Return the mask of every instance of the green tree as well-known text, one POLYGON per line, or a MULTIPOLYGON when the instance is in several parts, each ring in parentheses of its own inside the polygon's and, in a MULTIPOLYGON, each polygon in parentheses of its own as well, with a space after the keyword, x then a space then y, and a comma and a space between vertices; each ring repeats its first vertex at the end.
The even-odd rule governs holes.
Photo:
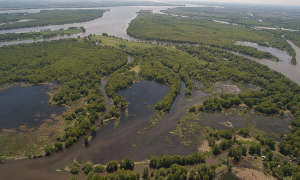
POLYGON ((110 173, 114 172, 118 170, 118 162, 116 161, 110 161, 107 163, 106 170, 109 174, 110 173))
POLYGON ((120 168, 126 170, 133 170, 134 168, 134 161, 130 159, 127 158, 123 160, 120 162, 120 168))
POLYGON ((93 163, 91 162, 87 162, 83 165, 82 170, 85 174, 89 174, 89 172, 93 171, 93 163))

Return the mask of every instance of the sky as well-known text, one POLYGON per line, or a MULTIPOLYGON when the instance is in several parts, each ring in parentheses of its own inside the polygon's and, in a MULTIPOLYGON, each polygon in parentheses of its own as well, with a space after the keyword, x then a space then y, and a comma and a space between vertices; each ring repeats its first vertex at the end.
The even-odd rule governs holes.
POLYGON ((296 5, 300 6, 300 0, 218 0, 224 2, 228 2, 245 3, 250 3, 265 4, 269 4, 286 5, 296 5))
MULTIPOLYGON (((277 5, 296 6, 300 6, 300 0, 145 0, 148 1, 156 1, 163 2, 182 1, 187 1, 192 2, 190 1, 197 2, 219 2, 236 3, 246 3, 265 4, 272 4, 277 5)), ((80 1, 87 1, 85 0, 38 0, 41 1, 50 1, 54 2, 57 1, 61 2, 80 1)), ((142 0, 113 0, 116 1, 144 1, 142 0)), ((34 1, 32 0, 10 0, 13 1, 24 1, 22 2, 30 1, 34 1)), ((100 0, 86 0, 89 1, 102 1, 100 0)), ((1 1, 9 1, 7 0, 0 0, 1 1)), ((111 1, 109 0, 102 0, 105 1, 111 1)))
MULTIPOLYGON (((297 5, 295 6, 300 6, 300 0, 182 0, 185 1, 202 2, 218 2, 235 3, 245 3, 262 4, 270 4, 279 5, 292 6, 297 5)), ((159 0, 160 2, 169 1, 177 1, 175 0, 159 0)))

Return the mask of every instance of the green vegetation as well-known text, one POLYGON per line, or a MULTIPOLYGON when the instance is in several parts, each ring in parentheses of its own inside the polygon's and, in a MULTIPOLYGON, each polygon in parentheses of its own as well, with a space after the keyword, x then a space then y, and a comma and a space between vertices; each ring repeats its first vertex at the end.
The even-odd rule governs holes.
MULTIPOLYGON (((221 49, 201 44, 195 45, 162 46, 133 42, 128 42, 110 37, 90 36, 83 39, 74 39, 0 48, 0 61, 2 65, 0 69, 0 85, 5 85, 17 82, 24 82, 32 84, 44 83, 53 81, 59 83, 59 89, 52 97, 51 102, 70 108, 63 116, 66 123, 63 135, 56 137, 56 142, 45 147, 45 154, 49 155, 73 144, 82 136, 95 136, 95 127, 102 124, 104 119, 120 117, 120 111, 127 108, 127 102, 116 93, 120 90, 126 88, 141 79, 153 80, 171 87, 168 93, 155 107, 157 111, 165 113, 169 111, 173 102, 180 90, 182 80, 186 85, 188 94, 192 94, 193 90, 197 88, 195 84, 200 81, 203 85, 202 90, 210 92, 216 82, 228 80, 245 86, 251 84, 261 88, 259 91, 248 89, 243 91, 239 94, 213 94, 201 104, 190 108, 188 113, 193 114, 208 112, 224 111, 242 106, 246 109, 254 109, 257 113, 277 115, 289 113, 293 120, 291 133, 279 138, 279 146, 275 140, 268 137, 253 136, 247 129, 215 131, 206 132, 211 150, 208 154, 214 157, 222 156, 227 151, 229 156, 226 166, 231 169, 231 161, 238 162, 245 160, 245 156, 258 158, 262 155, 267 157, 263 164, 266 171, 279 178, 290 177, 296 177, 299 167, 284 159, 278 159, 274 154, 286 155, 289 159, 298 158, 300 149, 299 138, 299 86, 287 79, 281 74, 271 70, 264 66, 221 49), (105 102, 100 90, 100 80, 106 75, 108 82, 105 88, 108 96, 113 100, 114 106, 109 111, 105 107, 105 102), (245 138, 254 139, 249 142, 237 139, 241 136, 245 138), (133 57, 133 61, 128 63, 127 60, 128 54, 133 57), (140 68, 138 72, 132 70, 136 65, 140 68)), ((157 179, 161 178, 176 179, 213 179, 216 175, 216 167, 209 165, 200 165, 206 162, 207 154, 195 153, 187 156, 175 156, 165 155, 161 157, 154 156, 150 160, 149 164, 150 169, 144 169, 142 177, 146 179, 157 179)), ((86 173, 88 179, 113 179, 123 177, 127 179, 138 179, 140 174, 128 170, 134 170, 135 165, 131 159, 124 159, 120 164, 116 161, 110 161, 105 168, 103 165, 94 165, 89 162, 83 165, 75 161, 70 168, 71 174, 86 173), (104 175, 98 173, 104 173, 104 169, 108 172, 104 175)))
POLYGON ((110 173, 114 172, 118 170, 118 162, 116 161, 111 161, 107 163, 106 170, 109 174, 110 173))
POLYGON ((165 155, 161 157, 154 156, 150 159, 150 163, 149 164, 150 168, 154 169, 167 168, 171 167, 171 165, 176 164, 184 166, 187 165, 193 165, 203 163, 205 163, 205 155, 201 153, 195 153, 188 156, 183 157, 179 156, 173 156, 165 155))
POLYGON ((57 36, 70 35, 77 34, 85 32, 85 31, 84 27, 76 28, 78 27, 71 27, 67 29, 62 29, 51 31, 53 30, 45 30, 38 32, 20 33, 14 33, 0 34, 0 42, 3 41, 23 40, 26 39, 44 39, 53 37, 57 36))
MULTIPOLYGON (((137 180, 141 177, 146 180, 155 179, 171 179, 169 180, 186 179, 194 180, 201 179, 206 179, 211 180, 216 177, 216 167, 211 165, 204 164, 206 156, 201 153, 197 153, 187 156, 169 156, 155 157, 151 158, 150 164, 146 163, 144 164, 149 166, 149 168, 147 167, 144 168, 142 175, 139 172, 133 171, 134 162, 129 159, 125 159, 120 162, 120 170, 118 170, 118 161, 111 161, 107 163, 106 167, 106 174, 100 174, 96 171, 91 162, 88 162, 83 165, 82 170, 86 175, 87 173, 86 179, 89 180, 100 180, 104 179, 108 180, 119 179, 137 180), (130 163, 130 168, 124 168, 125 164, 129 165, 130 163)), ((76 161, 74 161, 70 172, 73 174, 77 174, 79 169, 82 166, 76 161), (71 170, 75 168, 76 169, 75 173, 71 170)))
POLYGON ((38 26, 55 25, 65 24, 70 23, 83 22, 92 20, 103 16, 103 15, 106 10, 43 10, 38 13, 20 13, 4 14, 0 14, 0 24, 3 24, 0 26, 0 30, 8 29, 21 28, 38 26))
POLYGON ((256 26, 265 27, 278 27, 294 29, 300 29, 300 24, 298 20, 300 16, 299 12, 297 8, 290 7, 259 5, 261 6, 251 5, 229 5, 223 4, 222 7, 224 8, 206 7, 186 7, 174 8, 164 11, 169 14, 174 14, 182 16, 186 16, 199 19, 206 18, 204 19, 224 21, 228 23, 228 25, 236 24, 245 26, 250 27, 256 26))
POLYGON ((82 2, 80 1, 71 1, 73 2, 63 1, 58 2, 56 1, 51 2, 37 1, 14 1, 4 0, 0 2, 0 7, 3 9, 32 9, 53 8, 87 8, 104 7, 125 6, 171 6, 175 4, 170 4, 161 2, 141 1, 92 1, 90 0, 82 2))
MULTIPOLYGON (((111 47, 100 47, 85 41, 72 39, 73 40, 64 40, 26 45, 4 47, 0 49, 0 60, 3 65, 1 67, 1 77, 0 84, 3 85, 18 82, 24 82, 34 84, 49 82, 58 82, 60 87, 58 92, 53 95, 52 99, 52 103, 60 105, 68 106, 70 110, 63 115, 66 122, 64 135, 60 137, 56 137, 58 143, 62 143, 64 147, 68 147, 78 140, 80 136, 87 135, 91 130, 93 126, 105 111, 105 105, 103 97, 100 91, 100 81, 103 76, 112 72, 124 65, 127 61, 127 55, 121 51, 111 47), (80 104, 77 106, 73 105, 80 104)), ((61 144, 54 146, 54 144, 46 147, 46 154, 49 155, 53 152, 61 150, 61 144)))
POLYGON ((217 23, 199 15, 199 18, 188 18, 176 17, 165 15, 160 15, 147 13, 143 13, 131 22, 127 32, 132 36, 140 39, 164 41, 176 43, 186 43, 206 45, 210 46, 238 52, 260 58, 267 58, 278 59, 267 53, 261 52, 253 48, 235 45, 236 41, 244 41, 255 42, 261 45, 274 47, 288 51, 295 59, 295 53, 292 48, 281 35, 272 33, 268 31, 259 31, 247 27, 236 25, 238 26, 217 23))

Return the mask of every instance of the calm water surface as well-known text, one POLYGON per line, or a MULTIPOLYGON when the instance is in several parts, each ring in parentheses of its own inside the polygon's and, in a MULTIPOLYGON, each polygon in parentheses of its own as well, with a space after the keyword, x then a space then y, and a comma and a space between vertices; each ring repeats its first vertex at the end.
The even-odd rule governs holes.
POLYGON ((199 121, 201 126, 208 126, 219 129, 233 128, 237 129, 240 128, 244 128, 251 127, 259 129, 268 133, 283 134, 288 132, 291 121, 291 119, 287 117, 271 116, 267 116, 259 115, 255 113, 249 113, 243 114, 232 113, 228 114, 222 113, 203 113, 200 117, 199 121))
POLYGON ((296 52, 296 56, 297 64, 295 65, 291 64, 291 60, 292 58, 287 52, 276 48, 261 46, 255 43, 247 42, 237 42, 237 44, 245 46, 253 47, 259 50, 266 52, 268 52, 275 56, 279 58, 280 62, 276 62, 269 60, 263 59, 259 59, 248 57, 246 58, 248 58, 265 65, 274 70, 278 72, 280 72, 291 80, 300 85, 300 48, 298 47, 290 41, 288 41, 288 42, 296 52))
POLYGON ((49 99, 47 92, 50 88, 46 85, 42 85, 38 86, 32 86, 24 87, 16 86, 10 87, 4 90, 0 91, 0 129, 7 129, 16 128, 22 125, 26 125, 28 127, 36 127, 40 125, 45 120, 51 118, 51 114, 60 114, 64 109, 64 108, 52 105, 49 105, 48 101, 49 99))
MULTIPOLYGON (((84 27, 87 32, 83 33, 70 36, 62 36, 45 40, 53 40, 65 38, 76 37, 79 35, 82 36, 86 36, 90 34, 94 34, 99 35, 103 33, 108 33, 109 35, 113 35, 121 38, 131 40, 135 39, 129 36, 128 36, 126 31, 129 24, 131 20, 132 20, 137 16, 137 12, 141 10, 151 10, 155 13, 160 13, 161 10, 165 10, 175 6, 127 6, 121 7, 115 7, 95 8, 92 9, 107 9, 110 11, 105 12, 103 16, 94 20, 86 22, 81 23, 77 23, 58 25, 52 25, 40 27, 34 27, 24 28, 5 30, 1 30, 0 34, 11 33, 16 33, 37 32, 48 29, 57 30, 63 28, 65 29, 71 27, 84 27)), ((40 41, 44 41, 40 39, 41 40, 30 40, 18 41, 4 42, 0 43, 0 47, 4 45, 9 45, 25 43, 30 43, 40 41)), ((15 12, 17 11, 24 12, 36 13, 40 11, 40 9, 31 9, 27 10, 20 10, 6 11, 9 12, 15 12)), ((76 9, 84 9, 82 8, 73 8, 76 9)))

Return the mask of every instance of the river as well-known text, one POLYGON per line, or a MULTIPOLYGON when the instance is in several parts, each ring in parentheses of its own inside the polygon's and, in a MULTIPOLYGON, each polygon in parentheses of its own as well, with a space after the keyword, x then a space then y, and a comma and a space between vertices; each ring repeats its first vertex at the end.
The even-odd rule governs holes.
MULTIPOLYGON (((154 112, 153 105, 165 96, 169 89, 168 87, 151 81, 142 81, 133 85, 132 88, 120 91, 119 94, 127 99, 130 103, 128 109, 129 113, 128 117, 123 116, 119 124, 116 128, 112 122, 98 131, 95 139, 90 144, 89 148, 85 148, 82 141, 63 151, 54 154, 53 156, 35 159, 12 160, 0 165, 0 170, 1 178, 6 179, 38 180, 69 179, 70 174, 63 172, 57 172, 56 169, 65 167, 71 164, 75 158, 80 162, 92 161, 96 163, 104 163, 110 160, 120 160, 124 158, 129 157, 137 161, 145 160, 154 154, 160 155, 165 154, 189 154, 197 149, 185 147, 175 135, 169 133, 175 128, 179 117, 185 113, 186 108, 196 104, 204 100, 208 95, 200 91, 196 91, 190 99, 185 99, 185 86, 183 82, 180 93, 176 98, 172 106, 170 113, 166 115, 161 119, 159 124, 141 133, 137 133, 149 124, 152 116, 154 112), (18 169, 18 173, 14 172, 18 169)), ((84 179, 83 177, 78 179, 84 179)))
MULTIPOLYGON (((86 33, 77 34, 70 36, 60 36, 52 38, 46 39, 44 40, 48 41, 66 38, 81 36, 86 36, 92 34, 100 35, 103 33, 105 33, 129 40, 135 40, 128 35, 126 31, 129 24, 131 20, 132 20, 137 16, 137 12, 141 10, 151 10, 155 13, 160 13, 161 10, 165 10, 175 6, 124 6, 122 7, 115 7, 95 8, 92 9, 108 9, 110 10, 104 13, 103 17, 98 18, 91 21, 79 23, 75 23, 59 25, 53 25, 38 27, 21 28, 15 29, 5 30, 1 30, 0 34, 11 33, 16 33, 37 32, 48 29, 57 30, 63 28, 65 29, 71 27, 83 27, 86 29, 86 33)), ((4 42, 0 42, 0 47, 5 45, 9 45, 29 43, 44 41, 42 38, 37 40, 27 40, 4 42)), ((2 13, 10 13, 21 12, 36 13, 43 9, 29 9, 27 10, 18 10, 4 11, 0 11, 2 13)), ((72 8, 75 9, 88 9, 86 8, 72 8)))
MULTIPOLYGON (((275 56, 279 58, 280 61, 277 62, 265 59, 259 59, 248 56, 244 56, 247 58, 255 61, 259 63, 263 64, 276 71, 281 73, 299 85, 300 85, 300 64, 299 66, 300 60, 300 48, 298 47, 292 42, 288 40, 287 42, 288 42, 295 51, 296 53, 296 59, 297 61, 296 65, 291 64, 291 60, 292 58, 287 52, 276 48, 261 46, 255 43, 249 42, 238 42, 237 44, 246 46, 253 47, 261 51, 268 52, 275 56)), ((236 53, 239 55, 241 54, 236 53)))
MULTIPOLYGON (((82 142, 74 144, 71 148, 55 154, 53 156, 30 160, 25 160, 9 161, 4 164, 0 164, 0 170, 1 178, 6 179, 40 180, 65 179, 69 179, 69 173, 56 172, 56 168, 63 168, 77 158, 81 162, 91 161, 103 163, 113 159, 119 160, 126 157, 132 158, 135 160, 143 160, 154 154, 188 154, 196 149, 190 149, 182 145, 179 141, 178 137, 174 135, 170 135, 170 131, 174 130, 179 117, 185 113, 185 109, 192 105, 197 104, 209 96, 201 91, 193 93, 193 97, 187 102, 184 95, 185 85, 182 83, 181 91, 171 108, 171 112, 162 118, 158 125, 146 131, 142 134, 136 133, 146 126, 154 112, 149 106, 154 104, 166 94, 168 88, 162 85, 151 82, 141 82, 134 85, 132 88, 118 93, 128 99, 131 104, 129 106, 129 116, 124 118, 117 127, 111 123, 96 133, 97 135, 88 148, 83 147, 82 142)), ((74 26, 78 27, 82 26, 86 28, 86 33, 80 35, 108 33, 129 40, 133 40, 126 32, 129 22, 136 17, 136 13, 142 9, 149 10, 153 10, 157 13, 161 10, 167 9, 169 7, 119 7, 105 8, 111 10, 106 12, 103 17, 84 23, 77 23, 64 25, 17 29, 6 31, 7 32, 24 32, 39 31, 42 29, 52 29, 52 30, 74 26)), ((299 63, 295 66, 284 60, 277 62, 256 59, 254 60, 284 74, 292 80, 300 84, 300 74, 299 63)), ((300 49, 289 42, 297 53, 297 59, 300 63, 300 49)), ((101 89, 104 90, 105 80, 103 80, 101 89)), ((27 40, 20 43, 32 43, 27 40)), ((6 33, 2 30, 0 33, 6 33)), ((105 102, 109 102, 107 98, 105 102)))

